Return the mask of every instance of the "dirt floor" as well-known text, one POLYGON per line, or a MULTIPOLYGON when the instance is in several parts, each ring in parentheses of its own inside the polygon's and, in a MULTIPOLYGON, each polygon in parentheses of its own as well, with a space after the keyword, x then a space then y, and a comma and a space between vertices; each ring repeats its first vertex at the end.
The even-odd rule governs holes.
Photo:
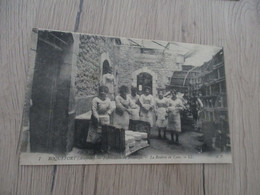
MULTIPOLYGON (((150 146, 140 150, 127 157, 130 158, 140 158, 151 155, 172 154, 195 154, 199 153, 198 146, 202 146, 202 142, 200 142, 198 138, 202 135, 201 133, 193 131, 185 132, 181 133, 179 137, 179 145, 177 145, 170 143, 170 133, 166 134, 166 139, 160 138, 158 137, 158 133, 157 129, 152 129, 151 133, 150 146)), ((113 152, 111 152, 107 154, 95 154, 94 155, 93 150, 87 149, 83 149, 73 148, 73 151, 69 153, 72 154, 82 155, 86 157, 91 159, 97 157, 97 156, 107 158, 109 159, 114 158, 121 158, 124 156, 113 152)))
POLYGON ((179 145, 172 144, 170 141, 171 138, 169 133, 167 134, 166 135, 166 139, 160 138, 158 136, 158 131, 154 128, 151 133, 150 146, 137 152, 133 154, 135 157, 140 156, 145 156, 155 154, 170 154, 191 153, 197 153, 199 152, 197 148, 203 144, 199 140, 198 142, 198 137, 201 136, 201 133, 190 131, 192 132, 185 132, 180 134, 179 139, 179 145))

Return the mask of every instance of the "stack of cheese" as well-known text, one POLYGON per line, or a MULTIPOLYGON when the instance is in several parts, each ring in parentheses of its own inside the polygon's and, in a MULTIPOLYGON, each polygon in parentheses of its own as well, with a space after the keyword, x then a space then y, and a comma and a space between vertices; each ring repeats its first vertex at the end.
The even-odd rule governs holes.
POLYGON ((147 135, 147 133, 139 132, 135 132, 130 130, 126 130, 125 133, 125 151, 126 153, 130 153, 139 150, 137 149, 142 149, 144 147, 148 146, 147 135))

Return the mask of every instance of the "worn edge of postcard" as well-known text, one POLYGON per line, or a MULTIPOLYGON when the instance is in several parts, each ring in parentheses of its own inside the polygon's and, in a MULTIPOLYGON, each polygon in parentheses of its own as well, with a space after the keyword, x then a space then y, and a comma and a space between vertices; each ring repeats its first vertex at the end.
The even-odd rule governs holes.
POLYGON ((58 156, 46 154, 34 153, 21 153, 20 165, 63 165, 70 164, 68 165, 79 164, 228 164, 232 163, 232 159, 231 155, 227 154, 219 154, 210 156, 202 155, 185 154, 167 155, 152 155, 148 158, 136 159, 116 159, 96 158, 92 160, 85 158, 71 155, 62 156, 58 156))
MULTIPOLYGON (((23 129, 23 118, 22 120, 20 130, 19 144, 17 149, 19 150, 19 165, 68 165, 91 164, 228 164, 232 163, 232 146, 229 154, 224 153, 207 155, 201 154, 194 154, 156 155, 150 155, 149 157, 140 159, 131 159, 127 158, 121 159, 109 159, 102 157, 103 158, 98 157, 94 159, 84 158, 80 156, 66 155, 60 155, 41 153, 30 153, 22 152, 21 148, 23 137, 22 133, 23 129)), ((222 46, 212 45, 193 43, 188 43, 173 41, 150 39, 138 38, 134 38, 118 36, 95 34, 80 32, 62 31, 51 29, 33 28, 31 34, 30 46, 29 50, 29 62, 26 85, 25 90, 25 95, 22 118, 26 113, 25 107, 26 101, 26 97, 31 95, 31 87, 29 87, 30 83, 33 80, 35 64, 36 53, 31 52, 37 50, 38 31, 60 32, 76 34, 81 35, 86 35, 103 37, 112 38, 118 38, 131 39, 151 41, 158 41, 197 45, 210 46, 210 47, 214 46, 222 48, 224 52, 224 48, 222 46)), ((230 113, 228 103, 227 107, 228 111, 228 122, 230 113)), ((229 128, 230 135, 232 133, 231 129, 229 128)), ((228 89, 226 95, 228 98, 228 89)), ((233 139, 230 139, 231 144, 233 139)), ((226 70, 225 72, 225 79, 226 77, 226 70)), ((224 67, 225 65, 225 59, 224 61, 224 67)), ((231 125, 228 123, 229 127, 231 125)), ((227 83, 227 80, 224 81, 227 83)))

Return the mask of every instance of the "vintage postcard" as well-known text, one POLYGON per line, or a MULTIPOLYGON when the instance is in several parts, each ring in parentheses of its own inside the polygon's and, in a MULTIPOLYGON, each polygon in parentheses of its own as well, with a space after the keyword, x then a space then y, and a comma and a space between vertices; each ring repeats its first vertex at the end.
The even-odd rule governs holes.
POLYGON ((33 29, 30 53, 30 64, 24 109, 22 129, 20 164, 25 165, 82 164, 114 164, 207 163, 232 163, 228 116, 227 95, 223 48, 221 47, 153 40, 105 36, 39 29, 33 29))

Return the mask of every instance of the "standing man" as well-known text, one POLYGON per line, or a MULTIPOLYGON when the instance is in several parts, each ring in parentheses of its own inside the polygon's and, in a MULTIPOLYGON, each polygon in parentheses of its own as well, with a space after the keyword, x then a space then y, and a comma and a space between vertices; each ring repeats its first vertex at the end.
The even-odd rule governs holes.
POLYGON ((196 92, 193 92, 192 96, 190 100, 190 109, 193 116, 193 119, 195 123, 195 129, 199 130, 198 129, 198 127, 199 115, 203 107, 203 104, 200 98, 198 96, 197 98, 196 92))

